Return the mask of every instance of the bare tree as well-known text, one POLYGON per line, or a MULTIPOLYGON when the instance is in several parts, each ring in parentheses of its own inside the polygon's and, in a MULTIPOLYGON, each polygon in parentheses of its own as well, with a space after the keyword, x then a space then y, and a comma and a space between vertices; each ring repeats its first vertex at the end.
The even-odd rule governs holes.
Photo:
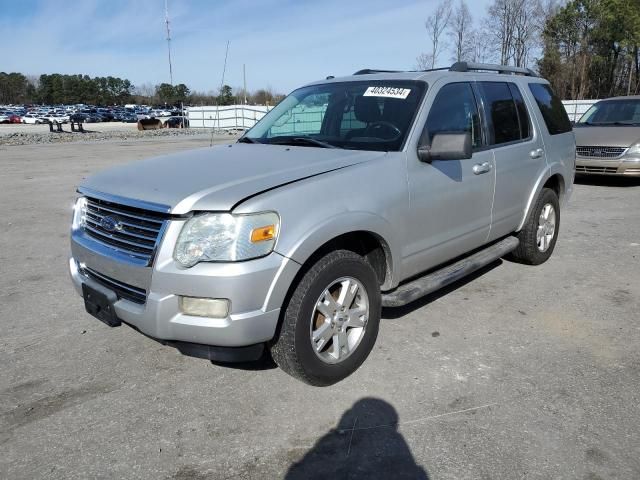
POLYGON ((438 58, 445 46, 442 40, 442 36, 449 26, 452 14, 452 0, 443 0, 437 7, 434 13, 428 17, 425 22, 425 26, 431 46, 431 52, 428 54, 423 54, 417 58, 420 64, 420 59, 426 60, 428 56, 429 63, 425 66, 432 69, 435 68, 438 58))
POLYGON ((483 63, 490 63, 496 60, 496 51, 493 42, 493 34, 485 28, 480 27, 472 31, 470 37, 471 37, 470 42, 472 45, 472 49, 470 58, 472 62, 483 63))
POLYGON ((528 64, 532 51, 535 47, 539 46, 541 29, 537 19, 543 16, 543 10, 539 1, 521 0, 515 1, 514 17, 513 40, 513 53, 512 55, 515 66, 524 67, 528 64))
POLYGON ((427 53, 421 53, 416 59, 416 69, 419 70, 426 70, 432 68, 433 63, 432 59, 432 55, 427 53))
POLYGON ((500 63, 506 66, 510 62, 512 53, 513 41, 514 15, 514 3, 519 0, 495 0, 488 8, 488 17, 487 22, 496 42, 500 49, 500 63))
POLYGON ((532 50, 540 44, 541 25, 539 19, 545 14, 540 0, 495 0, 488 8, 488 27, 493 33, 494 40, 500 49, 500 63, 506 65, 512 63, 516 66, 524 67, 528 64, 532 50))
POLYGON ((459 3, 453 12, 450 20, 448 33, 453 42, 454 52, 453 60, 456 61, 470 60, 474 56, 473 31, 473 19, 465 0, 459 0, 459 3))

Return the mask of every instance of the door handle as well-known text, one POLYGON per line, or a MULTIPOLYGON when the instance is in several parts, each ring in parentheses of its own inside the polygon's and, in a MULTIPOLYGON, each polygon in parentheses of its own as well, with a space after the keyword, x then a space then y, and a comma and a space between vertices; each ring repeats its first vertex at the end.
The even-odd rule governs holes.
POLYGON ((489 172, 491 170, 491 166, 489 162, 485 162, 480 164, 475 164, 472 168, 473 173, 477 175, 489 172))
POLYGON ((544 150, 541 148, 537 148, 539 149, 535 149, 530 152, 530 156, 532 159, 536 159, 542 157, 543 153, 544 155, 544 150))

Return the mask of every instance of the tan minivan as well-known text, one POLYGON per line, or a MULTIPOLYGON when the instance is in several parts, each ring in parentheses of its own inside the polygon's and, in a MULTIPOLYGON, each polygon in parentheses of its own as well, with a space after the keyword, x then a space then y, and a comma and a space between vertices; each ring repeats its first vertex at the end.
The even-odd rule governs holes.
POLYGON ((581 174, 640 176, 640 96, 628 96, 607 99, 597 102, 582 116, 574 126, 576 142, 576 173, 581 174))

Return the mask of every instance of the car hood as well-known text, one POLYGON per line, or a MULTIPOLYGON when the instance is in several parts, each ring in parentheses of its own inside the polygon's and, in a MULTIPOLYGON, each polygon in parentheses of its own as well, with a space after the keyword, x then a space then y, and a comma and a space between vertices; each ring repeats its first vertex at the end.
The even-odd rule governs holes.
POLYGON ((149 159, 103 171, 86 179, 80 186, 80 190, 86 189, 148 203, 168 206, 172 214, 183 214, 195 210, 227 211, 246 198, 282 185, 384 156, 386 152, 361 151, 273 145, 245 144, 232 144, 187 151, 149 159))
POLYGON ((640 140, 640 127, 628 126, 609 126, 605 127, 591 126, 573 128, 577 146, 595 146, 618 147, 629 147, 640 140))

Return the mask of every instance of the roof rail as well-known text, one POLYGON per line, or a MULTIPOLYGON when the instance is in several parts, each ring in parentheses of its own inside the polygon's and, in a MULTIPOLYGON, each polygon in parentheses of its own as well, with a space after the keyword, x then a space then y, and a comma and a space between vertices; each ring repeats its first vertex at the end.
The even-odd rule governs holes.
POLYGON ((490 64, 467 62, 457 62, 452 65, 449 70, 456 72, 481 71, 495 71, 501 74, 520 74, 520 75, 537 77, 538 76, 533 70, 526 68, 503 65, 490 64))
POLYGON ((370 69, 362 69, 356 72, 352 75, 364 75, 382 73, 400 73, 403 71, 395 70, 390 70, 370 69))
MULTIPOLYGON (((516 74, 537 77, 538 75, 532 70, 528 68, 517 67, 505 65, 465 62, 455 62, 451 67, 436 68, 423 70, 415 70, 412 72, 424 72, 441 71, 445 70, 455 72, 486 71, 493 71, 502 74, 516 74)), ((406 71, 396 70, 370 69, 362 69, 355 72, 353 75, 364 75, 384 73, 403 73, 406 71)))

